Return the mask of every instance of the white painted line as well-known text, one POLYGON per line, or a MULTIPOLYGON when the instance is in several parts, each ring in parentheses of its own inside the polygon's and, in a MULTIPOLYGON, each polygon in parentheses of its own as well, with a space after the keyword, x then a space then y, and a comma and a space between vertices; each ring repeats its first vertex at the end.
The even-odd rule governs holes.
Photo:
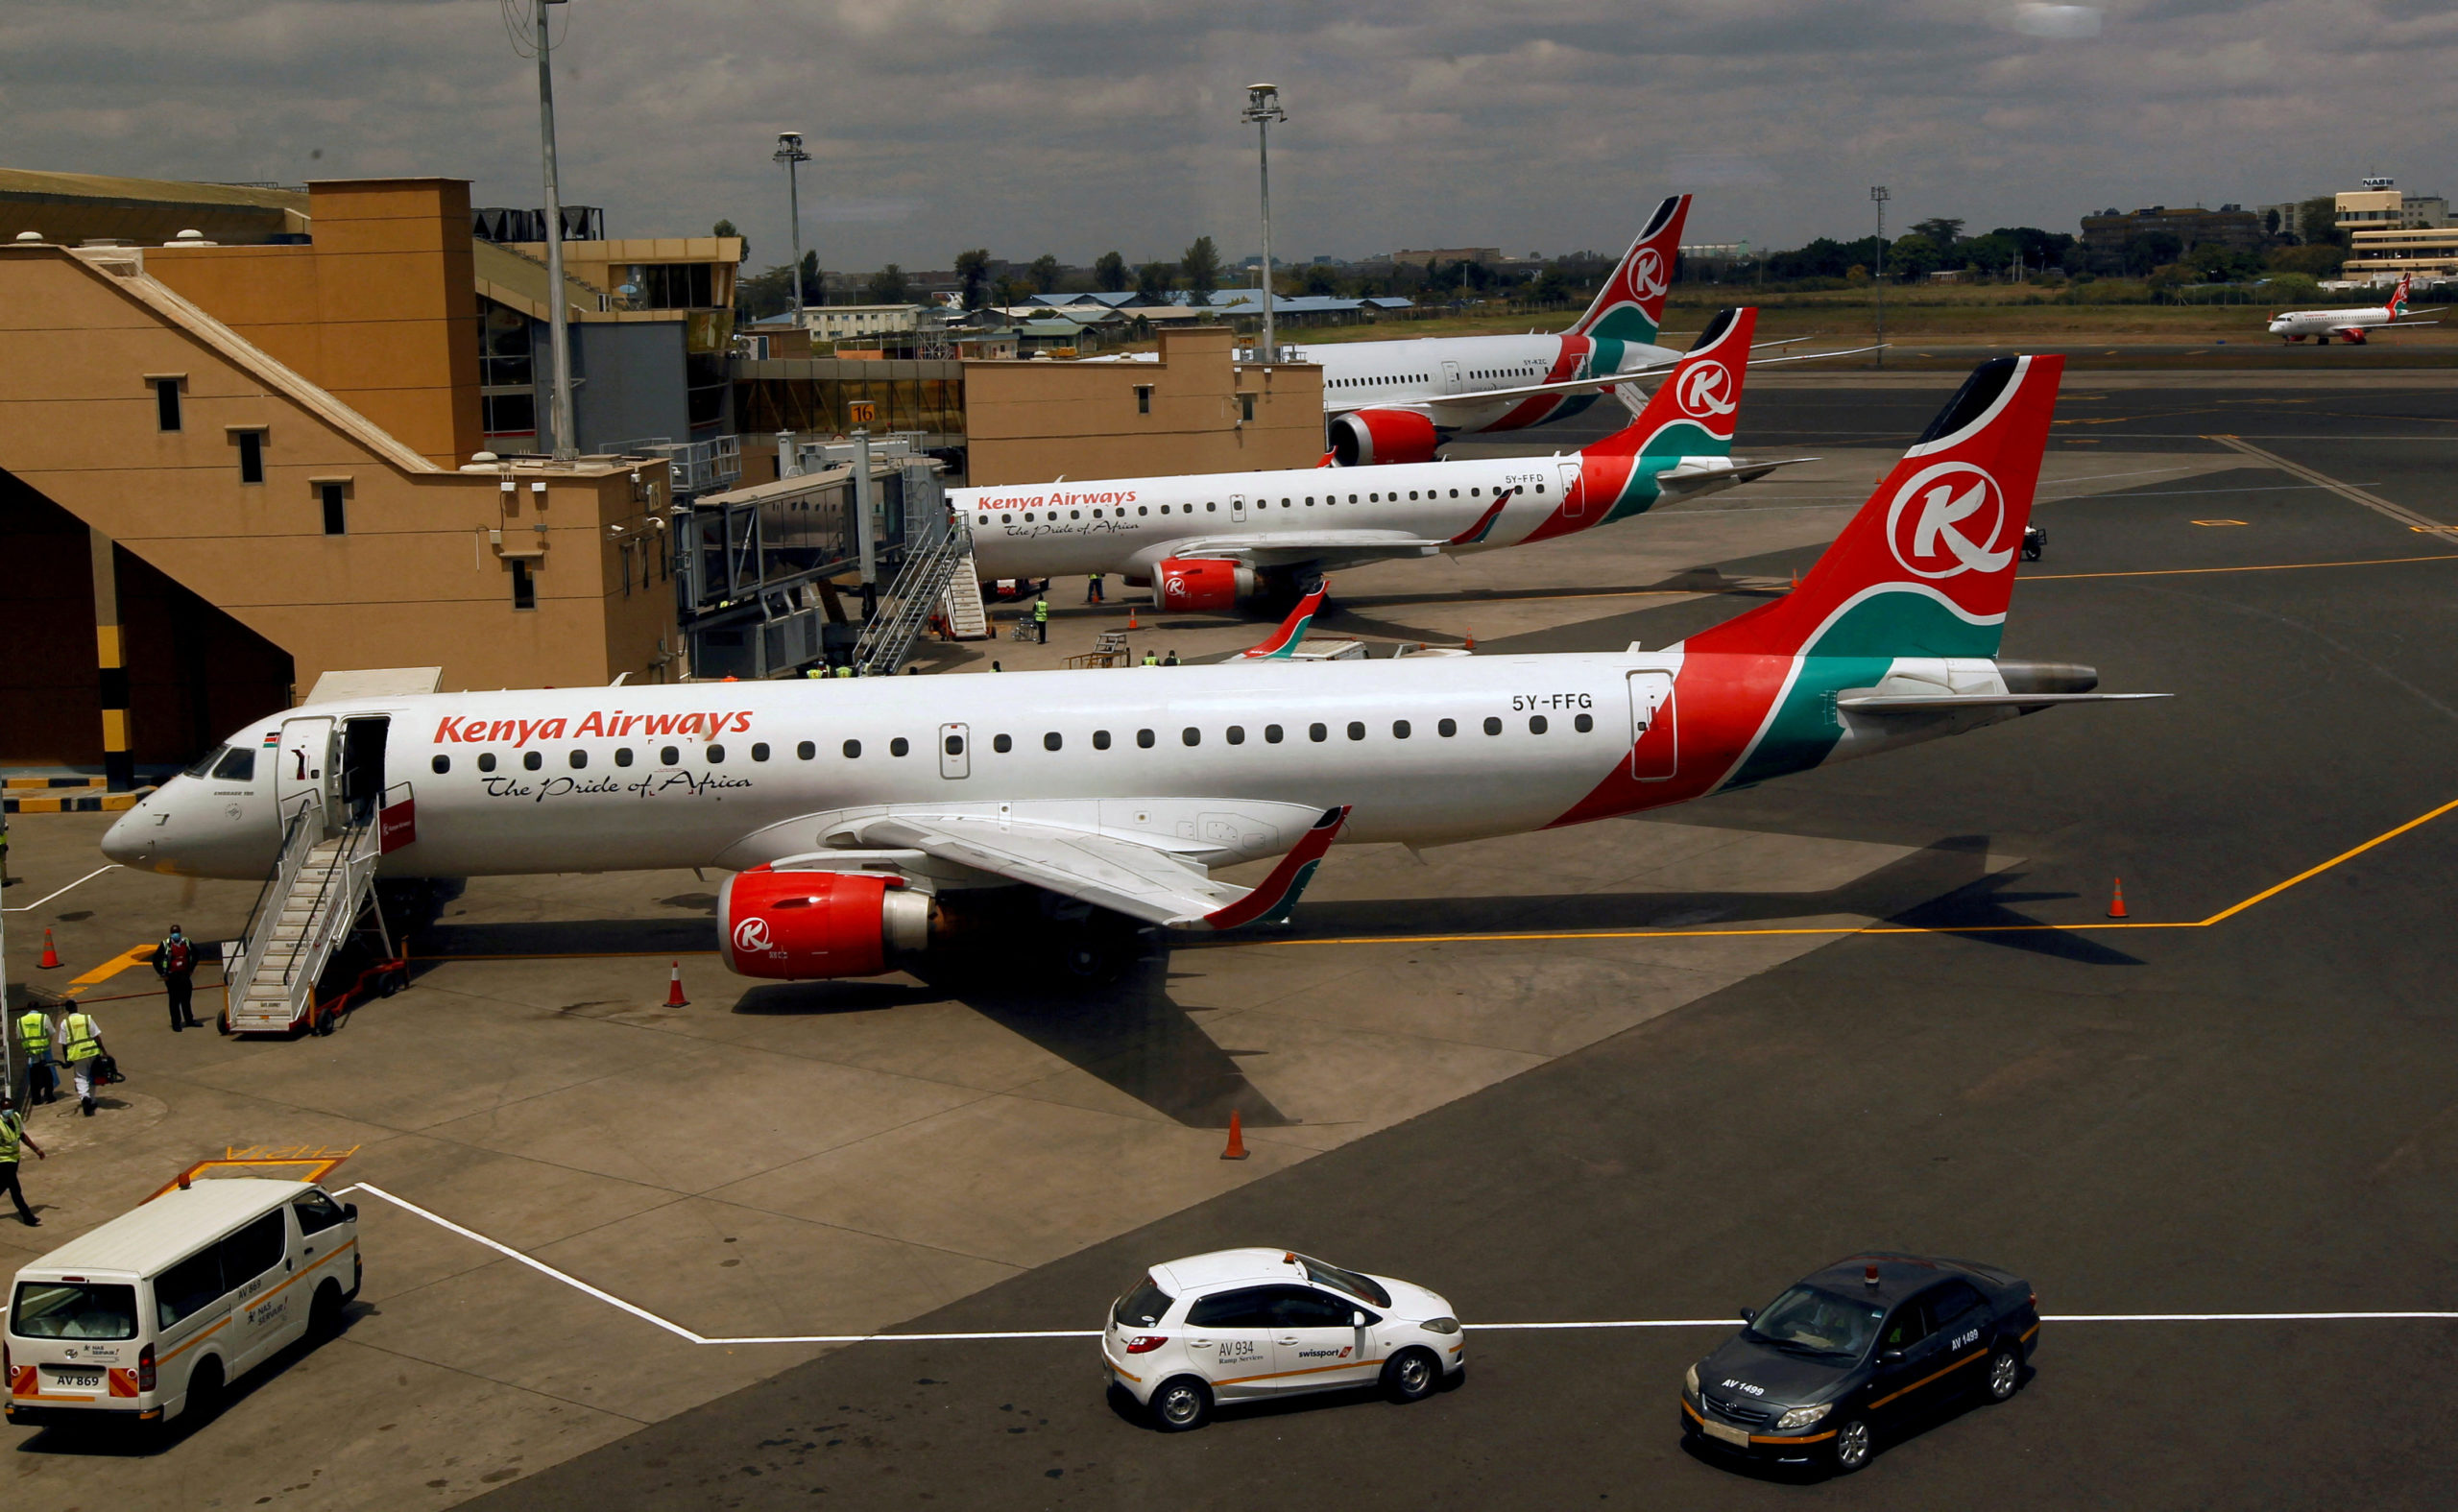
MULTIPOLYGON (((817 1335, 707 1336, 657 1315, 545 1263, 370 1184, 361 1183, 334 1190, 336 1198, 362 1190, 694 1344, 722 1346, 847 1344, 880 1342, 965 1342, 1100 1338, 1102 1330, 1058 1330, 817 1335)), ((2458 1322, 2458 1310, 2279 1312, 2043 1315, 2042 1323, 2188 1323, 2426 1320, 2458 1322)), ((1483 1323, 1461 1325, 1467 1332, 1739 1328, 1738 1318, 1483 1323)))
POLYGON ((37 908, 92 879, 111 870, 120 869, 118 864, 114 863, 99 869, 49 895, 31 903, 0 909, 0 912, 25 912, 37 908))

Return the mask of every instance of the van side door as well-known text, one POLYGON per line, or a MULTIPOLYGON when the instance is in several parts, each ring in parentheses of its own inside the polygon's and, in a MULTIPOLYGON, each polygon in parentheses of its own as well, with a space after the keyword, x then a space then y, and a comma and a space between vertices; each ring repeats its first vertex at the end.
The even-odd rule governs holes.
POLYGON ((311 1298, 327 1276, 337 1281, 346 1294, 355 1289, 357 1284, 354 1236, 348 1210, 324 1191, 312 1189, 291 1203, 301 1237, 298 1276, 315 1278, 301 1282, 311 1298))
POLYGON ((284 1327, 295 1305, 285 1283, 293 1269, 286 1205, 254 1219, 221 1241, 223 1276, 230 1286, 229 1378, 234 1379, 284 1339, 284 1327))

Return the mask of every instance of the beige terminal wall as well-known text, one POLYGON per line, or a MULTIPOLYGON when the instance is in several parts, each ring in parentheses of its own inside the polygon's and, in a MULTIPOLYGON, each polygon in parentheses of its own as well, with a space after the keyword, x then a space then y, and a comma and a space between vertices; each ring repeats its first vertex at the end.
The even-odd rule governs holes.
POLYGON ((1225 326, 1162 332, 1158 363, 1044 360, 969 360, 963 363, 969 483, 977 486, 1091 478, 1308 468, 1321 460, 1325 437, 1321 369, 1312 365, 1243 367, 1233 361, 1233 333, 1225 326), (1256 418, 1243 421, 1241 395, 1252 394, 1256 418), (1137 388, 1150 387, 1149 414, 1139 409, 1137 388))
POLYGON ((627 671, 636 682, 674 676, 661 651, 674 644, 674 593, 638 543, 658 538, 647 516, 669 501, 663 462, 524 468, 507 495, 497 475, 444 470, 145 276, 117 273, 57 247, 0 245, 0 468, 291 655, 300 694, 329 668, 441 664, 446 688, 601 684, 627 671), (510 564, 489 536, 497 530, 511 551, 536 551, 536 609, 515 609, 510 564), (175 375, 181 389, 181 429, 161 431, 151 376, 175 375), (346 492, 347 533, 325 535, 318 484, 338 481, 346 492), (265 481, 242 482, 237 430, 263 434, 265 481))

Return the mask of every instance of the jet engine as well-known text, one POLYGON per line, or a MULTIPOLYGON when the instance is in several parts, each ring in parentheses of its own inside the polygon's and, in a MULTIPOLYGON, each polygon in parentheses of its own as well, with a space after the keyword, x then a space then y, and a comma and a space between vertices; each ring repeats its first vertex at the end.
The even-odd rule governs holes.
POLYGON ((1331 448, 1334 465, 1344 467, 1383 464, 1413 464, 1433 461, 1440 440, 1432 419, 1418 412, 1391 409, 1363 409, 1344 414, 1329 423, 1331 448))
POLYGON ((1260 583, 1253 569, 1227 560, 1169 558, 1159 563, 1155 570, 1161 606, 1167 610, 1205 612, 1231 609, 1240 598, 1256 594, 1260 583))
POLYGON ((771 870, 760 866, 730 876, 719 893, 717 915, 722 957, 729 970, 745 976, 797 980, 878 974, 919 955, 930 942, 932 910, 929 897, 906 889, 902 878, 860 873, 771 870))

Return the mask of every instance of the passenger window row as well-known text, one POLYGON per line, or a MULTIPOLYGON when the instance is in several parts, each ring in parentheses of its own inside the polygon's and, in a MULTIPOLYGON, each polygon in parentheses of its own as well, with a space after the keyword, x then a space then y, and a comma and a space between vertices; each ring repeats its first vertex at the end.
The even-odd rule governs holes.
MULTIPOLYGON (((1316 507, 1317 497, 1309 495, 1300 499, 1285 496, 1278 500, 1280 508, 1316 507)), ((1443 490, 1409 491, 1409 500, 1434 499, 1443 496, 1443 490)), ((1342 501, 1337 494, 1324 494, 1319 502, 1325 506, 1335 506, 1342 501)), ((1271 507, 1271 499, 1259 497, 1251 502, 1260 511, 1271 507)), ((1110 516, 1125 518, 1126 509, 1122 505, 1107 511, 1110 516)), ((1481 486, 1467 489, 1466 497, 1482 498, 1484 492, 1481 486)), ((1382 492, 1370 492, 1364 496, 1367 502, 1384 502, 1382 492)), ((1139 505, 1135 512, 1138 516, 1149 516, 1155 507, 1139 505)), ((1174 507, 1180 515, 1195 513, 1193 503, 1174 507)), ((1000 524, 1015 522, 1015 516, 1004 512, 999 516, 1000 524)), ((976 523, 987 526, 991 520, 987 513, 976 515, 976 523)), ((1203 507, 1206 513, 1217 513, 1217 502, 1206 502, 1203 507)), ((1023 522, 1035 522, 1036 512, 1023 512, 1023 522)), ((1158 512, 1165 516, 1172 513, 1172 505, 1158 505, 1158 512)), ((1455 499, 1463 497, 1460 489, 1448 490, 1448 497, 1455 499)), ((1090 511, 1093 518, 1104 517, 1104 509, 1096 507, 1090 511)), ((1051 520, 1058 518, 1055 511, 1037 512, 1051 520)), ((1348 493, 1346 503, 1361 502, 1358 493, 1348 493)), ((1080 512, 1069 511, 1069 518, 1080 518, 1080 512)), ((1398 491, 1391 492, 1391 502, 1399 499, 1398 491)), ((1541 482, 1535 492, 1545 492, 1541 482)))

